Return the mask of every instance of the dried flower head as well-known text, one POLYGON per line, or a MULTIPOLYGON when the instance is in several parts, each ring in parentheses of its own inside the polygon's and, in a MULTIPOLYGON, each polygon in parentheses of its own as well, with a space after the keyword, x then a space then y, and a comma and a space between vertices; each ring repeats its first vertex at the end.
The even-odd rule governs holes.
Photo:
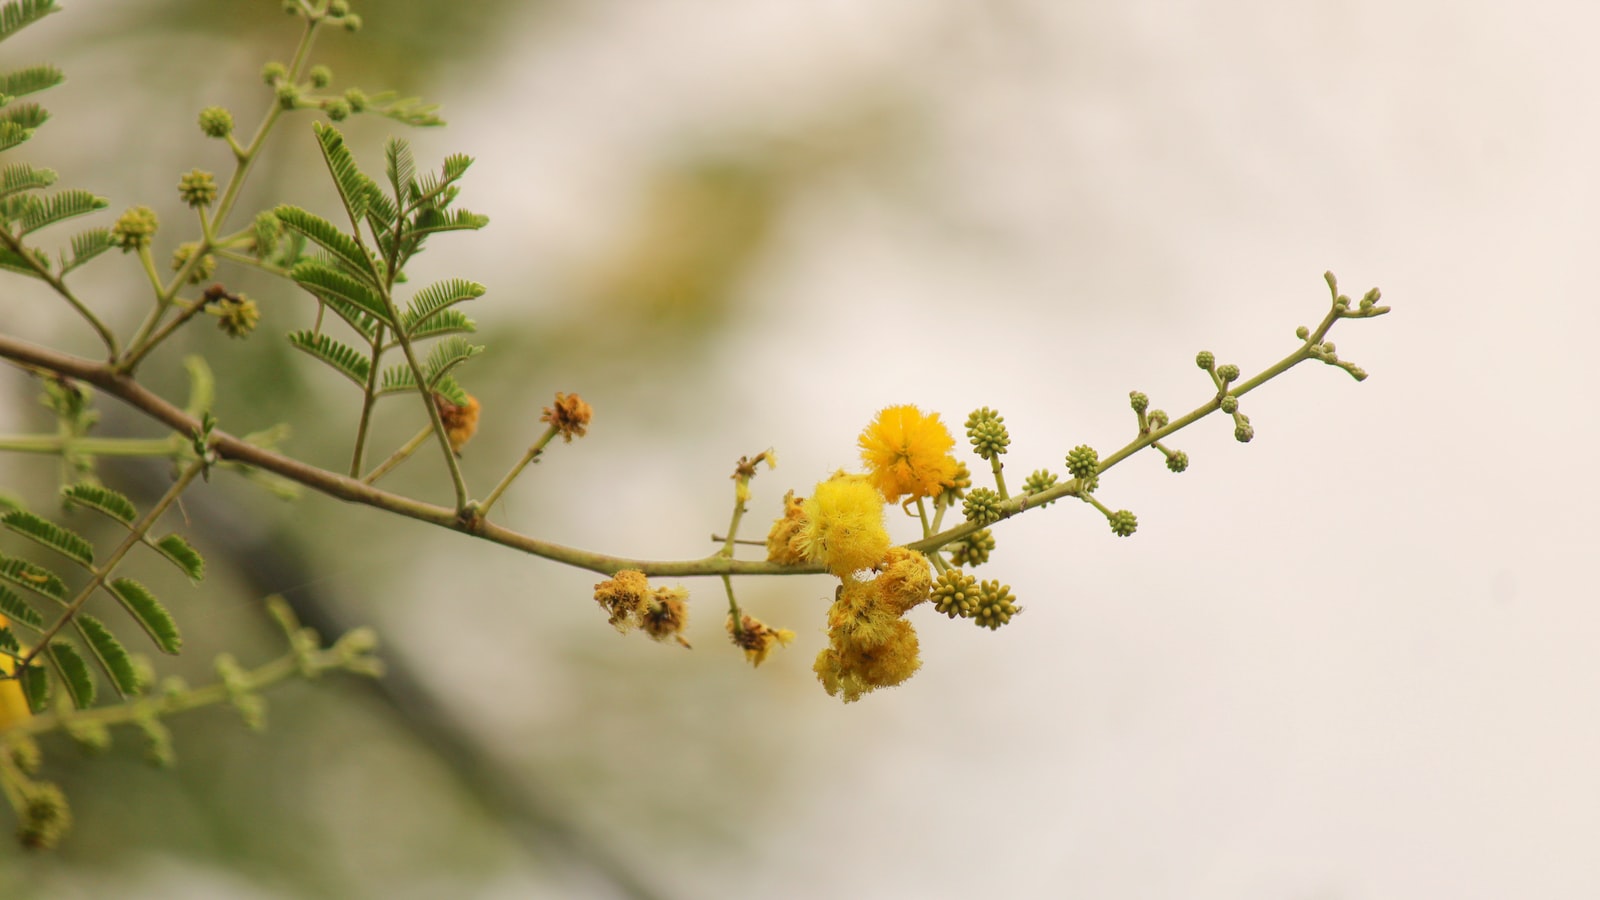
POLYGON ((688 610, 687 605, 688 589, 681 587, 658 588, 648 600, 640 616, 640 627, 655 640, 663 641, 670 637, 686 649, 691 645, 681 634, 687 623, 688 610))
POLYGON ((472 438, 477 430, 481 406, 478 400, 471 395, 467 395, 467 403, 463 405, 456 404, 439 392, 434 392, 433 398, 448 439, 453 452, 460 456, 462 447, 472 438))
POLYGON ((888 502, 898 502, 902 496, 933 497, 955 479, 957 462, 950 454, 954 440, 936 412, 925 416, 916 406, 902 405, 883 409, 859 437, 858 444, 872 484, 879 489, 888 502))
POLYGON ((796 565, 808 561, 804 543, 799 537, 806 520, 803 508, 804 498, 796 498, 792 489, 784 496, 784 515, 773 522, 766 540, 768 561, 786 565, 796 565))
POLYGON ((565 442, 570 442, 574 436, 581 437, 585 435, 587 426, 592 419, 592 408, 576 394, 567 394, 556 392, 554 406, 544 408, 541 420, 557 430, 562 435, 565 442))
POLYGON ((646 576, 638 570, 622 570, 607 581, 595 585, 594 599, 609 615, 609 622, 620 632, 626 632, 639 625, 643 614, 652 599, 651 591, 646 576))
POLYGON ((741 615, 739 627, 735 628, 734 616, 730 613, 726 622, 726 628, 733 643, 743 649, 746 659, 754 666, 758 667, 768 656, 774 647, 787 646, 795 638, 795 633, 787 629, 775 629, 749 615, 741 615))

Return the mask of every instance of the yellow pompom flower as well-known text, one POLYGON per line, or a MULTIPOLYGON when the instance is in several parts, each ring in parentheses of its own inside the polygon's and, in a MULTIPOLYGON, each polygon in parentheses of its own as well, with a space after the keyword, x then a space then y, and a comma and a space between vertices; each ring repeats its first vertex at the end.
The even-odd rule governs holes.
POLYGON ((786 565, 796 565, 806 561, 806 552, 802 541, 798 537, 806 521, 803 507, 804 499, 795 497, 794 490, 789 490, 784 497, 784 515, 773 523, 766 540, 768 561, 786 565))
POLYGON ((890 633, 883 642, 869 645, 851 641, 835 642, 819 653, 812 669, 830 696, 841 696, 845 703, 855 702, 863 694, 881 687, 893 687, 911 677, 920 665, 918 638, 910 623, 902 619, 895 619, 890 633))
MULTIPOLYGON (((31 713, 20 682, 8 677, 0 681, 0 731, 12 724, 30 717, 31 713)), ((0 674, 9 676, 13 671, 14 662, 11 657, 0 655, 0 674)), ((0 627, 6 626, 7 620, 0 615, 0 627)))
POLYGON ((883 497, 865 476, 840 474, 818 484, 812 496, 801 505, 805 520, 795 538, 804 549, 808 559, 822 564, 833 574, 844 577, 855 571, 875 566, 884 558, 891 544, 883 522, 883 497))
POLYGON ((937 413, 925 415, 913 404, 883 408, 857 440, 870 480, 889 502, 898 502, 903 495, 915 497, 933 497, 955 479, 958 462, 949 454, 955 442, 937 413))

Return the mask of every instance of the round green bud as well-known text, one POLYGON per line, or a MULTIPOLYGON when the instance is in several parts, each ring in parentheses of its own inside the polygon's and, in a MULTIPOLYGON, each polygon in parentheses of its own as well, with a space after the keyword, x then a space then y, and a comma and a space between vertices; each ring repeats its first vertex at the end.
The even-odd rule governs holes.
POLYGON ((1114 534, 1122 537, 1131 536, 1137 529, 1137 520, 1135 514, 1129 510, 1123 509, 1115 512, 1108 516, 1108 522, 1114 534))
POLYGON ((1001 498, 995 491, 987 488, 976 488, 969 492, 963 503, 963 512, 967 521, 982 525, 986 525, 1001 520, 1001 498))
POLYGON ((1131 391, 1129 395, 1131 408, 1137 412, 1143 412, 1148 408, 1149 402, 1148 396, 1142 392, 1138 391, 1131 391))
POLYGON ((1371 309, 1381 298, 1381 293, 1379 289, 1374 287, 1365 294, 1360 302, 1360 308, 1363 310, 1371 309))
MULTIPOLYGON (((208 252, 193 267, 185 280, 190 284, 198 284, 211 278, 216 268, 216 258, 208 252)), ((179 271, 187 264, 198 247, 198 243, 190 242, 181 245, 174 251, 171 264, 173 271, 179 271)))
POLYGON ((1212 369, 1215 361, 1214 356, 1210 351, 1200 351, 1196 356, 1196 365, 1200 368, 1208 371, 1212 369))
POLYGON ((350 115, 351 111, 350 105, 345 101, 341 99, 334 99, 323 102, 323 107, 328 118, 333 121, 341 121, 345 119, 350 115))
MULTIPOLYGON (((1058 478, 1055 474, 1043 469, 1039 469, 1030 474, 1024 483, 1024 491, 1030 495, 1039 493, 1057 484, 1058 478)), ((1048 506, 1056 501, 1046 501, 1042 506, 1048 506)))
POLYGON ((1217 367, 1216 372, 1219 379, 1226 383, 1234 381, 1238 379, 1240 375, 1240 371, 1238 366, 1229 364, 1217 367))
POLYGON ((1006 452, 1009 441, 1008 433, 1003 423, 1003 417, 991 409, 985 407, 971 413, 966 422, 966 432, 975 451, 981 459, 988 460, 1006 452))
POLYGON ((1351 300, 1348 296, 1340 294, 1335 298, 1335 306, 1341 309, 1347 309, 1351 304, 1351 300))
POLYGON ((56 785, 48 783, 36 783, 26 787, 22 806, 19 812, 18 838, 23 846, 35 849, 50 849, 56 846, 71 828, 72 815, 64 795, 56 785))
POLYGON ((13 765, 23 773, 29 775, 37 774, 42 764, 43 757, 39 745, 31 735, 19 734, 9 739, 6 749, 9 753, 13 765))
POLYGON ((349 105, 353 113, 359 113, 364 111, 367 107, 369 103, 369 99, 365 93, 358 88, 350 88, 345 91, 344 98, 349 105))
POLYGON ((1253 427, 1247 422, 1236 424, 1234 432, 1235 440, 1241 443, 1247 443, 1253 438, 1254 434, 1253 427))
POLYGON ((350 10, 350 6, 348 0, 333 0, 329 5, 328 11, 329 15, 336 18, 343 17, 349 14, 350 10))
POLYGON ((1168 414, 1164 410, 1158 409, 1149 411, 1147 419, 1154 428, 1164 428, 1169 422, 1168 414))
POLYGON ((297 108, 300 98, 300 91, 294 84, 283 82, 278 84, 275 90, 275 95, 280 107, 285 110, 292 110, 297 108))
POLYGON ((1297 328, 1295 333, 1297 338, 1301 340, 1305 340, 1309 338, 1310 331, 1308 327, 1302 325, 1297 328))
POLYGON ((299 15, 302 11, 298 0, 283 0, 281 5, 282 9, 286 14, 293 15, 299 15))
POLYGON ((1006 624, 1021 611, 1010 594, 1009 586, 1000 584, 996 581, 983 581, 980 586, 976 607, 972 617, 979 626, 995 630, 1006 624))
POLYGON ((195 169, 181 177, 178 189, 184 202, 192 208, 201 208, 209 206, 215 201, 217 194, 217 186, 211 172, 195 169))
POLYGON ((977 608, 978 592, 976 579, 958 570, 951 569, 941 573, 932 587, 931 594, 935 609, 953 619, 971 617, 977 608))
POLYGON ((149 247, 153 236, 158 227, 158 220, 153 210, 144 206, 138 206, 125 211, 114 224, 110 232, 113 243, 126 253, 149 247))
POLYGON ((243 338, 249 335, 259 323, 260 313, 257 304, 242 294, 223 298, 213 305, 219 320, 219 329, 234 338, 243 338))
POLYGON ((1336 355, 1336 347, 1334 343, 1330 341, 1324 341, 1321 346, 1323 351, 1330 356, 1336 355))
POLYGON ((1238 407, 1238 401, 1235 396, 1229 395, 1223 397, 1219 404, 1221 411, 1230 415, 1237 411, 1238 407))
POLYGON ((228 136, 232 132, 234 125, 233 118, 227 109, 216 106, 204 108, 200 113, 198 120, 202 132, 208 137, 220 139, 228 136))
POLYGON ((269 86, 275 86, 281 81, 288 77, 288 69, 282 62, 273 61, 265 64, 262 69, 260 76, 263 82, 269 86))
POLYGON ((951 557, 957 566, 970 567, 981 565, 987 562, 996 545, 994 537, 989 529, 982 529, 951 545, 951 557))
POLYGON ((310 69, 308 75, 311 85, 315 88, 319 89, 327 87, 332 81, 332 73, 330 68, 325 65, 316 65, 310 69))
POLYGON ((353 33, 359 30, 362 25, 362 20, 360 16, 356 14, 347 14, 341 18, 341 22, 346 31, 353 33))
POLYGON ((1073 477, 1080 479, 1088 479, 1098 474, 1099 462, 1097 451, 1087 445, 1079 445, 1066 455, 1066 466, 1073 477))
POLYGON ((1189 458, 1185 452, 1181 451, 1175 451, 1167 456, 1166 463, 1168 469, 1174 473, 1180 473, 1186 470, 1189 464, 1189 458))

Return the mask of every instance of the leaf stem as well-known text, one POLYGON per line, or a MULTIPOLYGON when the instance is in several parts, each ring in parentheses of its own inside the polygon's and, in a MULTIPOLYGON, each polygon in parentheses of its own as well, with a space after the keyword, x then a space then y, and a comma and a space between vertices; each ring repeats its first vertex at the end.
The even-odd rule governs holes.
POLYGON ((545 432, 524 454, 493 490, 480 506, 479 515, 486 516, 510 485, 520 474, 524 468, 540 456, 544 448, 559 431, 558 427, 551 425, 545 432))

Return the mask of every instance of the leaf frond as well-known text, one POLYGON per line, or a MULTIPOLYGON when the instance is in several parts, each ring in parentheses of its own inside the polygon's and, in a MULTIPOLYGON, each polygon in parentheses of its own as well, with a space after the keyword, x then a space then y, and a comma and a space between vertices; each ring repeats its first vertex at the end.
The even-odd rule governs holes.
POLYGON ((48 655, 69 695, 75 707, 79 709, 86 709, 93 705, 96 693, 94 682, 87 663, 73 644, 64 640, 52 640, 48 647, 48 655))
POLYGON ((27 626, 37 631, 42 628, 44 620, 42 615, 18 595, 7 588, 0 586, 0 614, 12 622, 27 626))
POLYGON ((330 266, 317 261, 301 261, 291 270, 290 276, 295 282, 320 299, 343 301, 344 310, 336 308, 343 318, 370 340, 377 333, 372 321, 365 321, 360 315, 347 315, 346 312, 365 314, 366 318, 392 327, 393 323, 380 295, 364 282, 330 266))
POLYGON ((314 125, 314 130, 330 173, 352 223, 357 223, 365 219, 371 198, 379 193, 376 184, 360 170, 345 143, 342 133, 331 125, 319 122, 314 125))
POLYGON ((10 149, 28 140, 32 135, 32 131, 14 122, 8 121, 0 121, 0 151, 10 149))
POLYGON ((127 650, 105 625, 91 615, 81 614, 74 621, 75 627, 108 677, 114 689, 124 698, 141 693, 144 686, 127 650))
POLYGON ((6 39, 21 29, 51 13, 59 11, 53 0, 10 0, 0 7, 0 40, 6 39))
POLYGON ((0 110, 0 121, 8 121, 30 130, 36 129, 48 121, 50 113, 36 103, 27 102, 8 106, 0 110))
POLYGON ((0 197, 6 197, 20 192, 45 188, 53 184, 57 179, 57 173, 50 169, 35 168, 25 163, 12 163, 0 170, 0 197))
POLYGON ((0 555, 0 579, 50 599, 65 603, 66 598, 66 588, 64 582, 50 570, 23 560, 0 555))
POLYGON ((348 378, 359 387, 365 388, 371 365, 370 360, 360 352, 324 334, 317 334, 307 329, 289 334, 288 339, 294 346, 327 364, 348 378))
POLYGON ((66 219, 91 213, 109 206, 107 199, 81 189, 69 189, 41 198, 28 198, 34 200, 20 217, 21 234, 27 234, 66 219))
POLYGON ((422 324, 410 330, 409 337, 414 340, 421 340, 453 334, 467 334, 476 332, 476 323, 459 310, 447 309, 430 316, 422 324))
POLYGON ((174 655, 181 651, 182 639, 172 618, 165 608, 145 587, 129 578, 121 578, 106 586, 142 627, 162 652, 174 655))
POLYGON ((185 573, 190 580, 197 583, 204 578, 204 558, 181 536, 174 533, 165 536, 152 545, 155 549, 185 573))
POLYGON ((67 502, 93 509, 125 525, 132 525, 137 516, 137 510, 129 499, 120 493, 102 486, 81 481, 62 490, 63 497, 67 502))
POLYGON ((487 291, 483 285, 462 279, 449 279, 428 285, 415 294, 402 318, 408 336, 416 337, 415 329, 440 312, 458 303, 482 296, 487 291))
POLYGON ((21 647, 19 642, 9 627, 5 626, 0 626, 0 653, 13 656, 13 658, 20 653, 21 647))
POLYGON ((408 229, 405 235, 409 238, 416 238, 439 232, 481 229, 489 223, 489 216, 476 214, 464 209, 446 210, 428 208, 419 213, 412 228, 408 229))
MULTIPOLYGON (((484 351, 484 347, 471 344, 460 336, 452 336, 442 341, 433 348, 421 367, 429 389, 437 391, 440 382, 452 369, 484 351)), ((379 394, 385 394, 417 390, 409 365, 399 364, 383 370, 379 394)))
POLYGON ((280 205, 273 210, 274 214, 285 226, 322 247, 342 264, 350 273, 366 280, 371 287, 377 288, 379 284, 377 269, 370 257, 352 237, 342 232, 329 221, 298 207, 290 205, 280 205))
POLYGON ((408 143, 398 138, 391 138, 385 144, 386 172, 395 199, 399 206, 404 207, 411 202, 415 176, 415 166, 413 157, 408 143))
POLYGON ((93 548, 89 541, 72 531, 24 510, 13 510, 0 517, 0 525, 87 567, 91 567, 93 563, 93 548))
POLYGON ((61 83, 64 78, 63 72, 54 66, 45 64, 0 74, 0 93, 12 96, 20 96, 46 89, 61 83))
MULTIPOLYGON (((10 247, 0 246, 0 268, 18 274, 35 278, 44 278, 39 270, 29 265, 27 259, 14 251, 10 247)), ((26 248, 26 252, 31 254, 45 272, 50 271, 50 261, 48 255, 42 251, 34 248, 26 248)))
POLYGON ((85 264, 115 246, 109 230, 104 227, 91 229, 73 236, 70 241, 72 254, 70 259, 63 254, 61 271, 63 275, 85 264))

